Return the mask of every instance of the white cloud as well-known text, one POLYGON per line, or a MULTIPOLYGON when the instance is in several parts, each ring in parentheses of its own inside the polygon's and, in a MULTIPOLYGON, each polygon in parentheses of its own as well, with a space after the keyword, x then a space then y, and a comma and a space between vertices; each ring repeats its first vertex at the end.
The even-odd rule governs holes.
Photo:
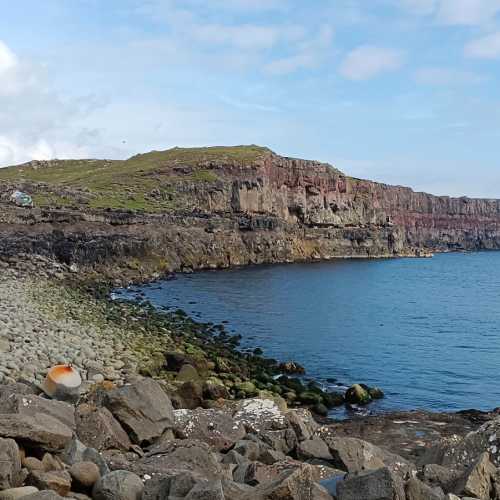
POLYGON ((437 17, 440 22, 450 25, 479 25, 488 22, 494 18, 500 10, 500 0, 441 0, 437 13, 437 17))
POLYGON ((412 13, 420 15, 433 15, 438 23, 446 25, 482 25, 492 21, 500 11, 500 0, 393 0, 393 4, 401 6, 412 13))
POLYGON ((264 67, 265 72, 274 75, 282 75, 289 74, 302 69, 309 69, 318 66, 323 60, 327 52, 331 45, 333 37, 333 31, 330 26, 324 25, 316 36, 309 40, 302 41, 297 47, 297 52, 289 56, 273 60, 264 67))
POLYGON ((468 43, 465 47, 464 52, 467 57, 485 59, 496 59, 500 58, 500 31, 481 38, 479 38, 468 43))
POLYGON ((402 66, 404 62, 404 57, 402 52, 398 50, 388 48, 366 45, 357 48, 348 53, 341 64, 339 71, 342 76, 348 79, 360 81, 370 79, 383 73, 396 70, 402 66))
POLYGON ((484 77, 475 73, 451 68, 433 67, 419 68, 415 73, 415 79, 417 83, 426 85, 445 86, 467 84, 476 84, 484 81, 484 77))
POLYGON ((19 58, 5 42, 0 41, 0 167, 34 159, 46 159, 57 156, 62 157, 74 156, 80 157, 89 155, 89 145, 95 146, 100 138, 82 135, 82 127, 78 125, 79 121, 103 103, 92 96, 66 100, 52 90, 40 67, 28 63, 19 58))

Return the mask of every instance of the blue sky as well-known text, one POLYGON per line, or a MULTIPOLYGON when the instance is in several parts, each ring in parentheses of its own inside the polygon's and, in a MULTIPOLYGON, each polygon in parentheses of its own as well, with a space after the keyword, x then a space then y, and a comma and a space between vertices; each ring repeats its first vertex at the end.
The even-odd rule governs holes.
POLYGON ((124 158, 136 153, 175 146, 255 144, 267 145, 280 154, 328 161, 349 174, 441 194, 500 197, 500 13, 500 0, 55 0, 0 0, 0 165, 18 163, 32 158, 97 157, 124 158))

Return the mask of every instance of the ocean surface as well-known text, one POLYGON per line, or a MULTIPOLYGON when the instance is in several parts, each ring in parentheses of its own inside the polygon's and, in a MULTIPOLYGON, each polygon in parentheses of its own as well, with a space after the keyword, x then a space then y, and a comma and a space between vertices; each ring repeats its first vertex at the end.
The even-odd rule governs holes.
MULTIPOLYGON (((282 360, 295 360, 305 366, 308 376, 319 380, 332 389, 358 382, 381 387, 387 398, 369 406, 370 411, 417 409, 452 411, 472 408, 488 410, 500 405, 500 252, 440 254, 431 259, 345 260, 317 263, 260 266, 178 275, 176 279, 126 291, 130 298, 141 292, 157 307, 181 308, 201 321, 226 322, 227 329, 243 336, 242 347, 261 347, 266 355, 282 360)), ((333 413, 341 418, 343 409, 333 413)))

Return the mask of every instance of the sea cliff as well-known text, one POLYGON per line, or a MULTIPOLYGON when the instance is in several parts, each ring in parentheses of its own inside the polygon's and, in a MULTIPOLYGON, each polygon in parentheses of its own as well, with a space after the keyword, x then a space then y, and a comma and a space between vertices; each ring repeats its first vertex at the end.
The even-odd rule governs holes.
POLYGON ((352 178, 325 163, 282 157, 265 148, 243 146, 232 148, 175 149, 136 156, 123 162, 91 160, 36 162, 0 170, 0 216, 0 254, 38 253, 68 263, 106 267, 110 264, 162 271, 224 267, 249 264, 336 258, 367 258, 426 255, 440 251, 500 249, 500 200, 440 197, 405 188, 352 178), (13 189, 23 189, 34 195, 36 207, 30 210, 9 205, 8 198, 13 189))

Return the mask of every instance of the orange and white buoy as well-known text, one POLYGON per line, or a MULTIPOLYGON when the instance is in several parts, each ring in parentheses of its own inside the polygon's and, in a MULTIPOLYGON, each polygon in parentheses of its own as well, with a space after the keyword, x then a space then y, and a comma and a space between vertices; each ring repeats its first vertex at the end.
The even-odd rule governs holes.
POLYGON ((50 368, 42 385, 42 390, 50 397, 57 399, 66 399, 78 397, 82 380, 80 375, 76 369, 70 365, 57 365, 51 368, 50 368))

